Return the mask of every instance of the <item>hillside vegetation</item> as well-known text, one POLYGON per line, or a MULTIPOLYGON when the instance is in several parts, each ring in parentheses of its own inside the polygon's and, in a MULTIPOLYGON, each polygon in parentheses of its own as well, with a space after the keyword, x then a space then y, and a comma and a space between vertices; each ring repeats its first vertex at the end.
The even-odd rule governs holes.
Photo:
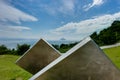
POLYGON ((111 26, 101 31, 97 34, 97 32, 94 32, 91 36, 91 37, 97 44, 101 46, 106 45, 110 45, 116 43, 120 41, 120 21, 114 21, 111 25, 111 26))

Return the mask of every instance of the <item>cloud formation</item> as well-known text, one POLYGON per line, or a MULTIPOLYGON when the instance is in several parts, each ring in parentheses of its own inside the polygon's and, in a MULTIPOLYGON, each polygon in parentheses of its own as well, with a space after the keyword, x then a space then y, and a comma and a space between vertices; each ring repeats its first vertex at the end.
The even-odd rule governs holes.
POLYGON ((31 29, 31 28, 24 26, 20 26, 21 23, 22 25, 22 22, 31 21, 38 21, 38 19, 37 18, 22 11, 16 8, 11 5, 9 0, 7 1, 8 0, 4 1, 6 0, 0 0, 0 37, 18 37, 23 36, 26 34, 22 35, 24 32, 23 32, 24 30, 27 34, 27 31, 30 31, 31 29), (12 24, 13 23, 15 24, 12 24))
POLYGON ((29 15, 30 14, 25 13, 18 9, 12 6, 3 0, 0 0, 0 21, 5 22, 11 21, 9 22, 11 22, 20 24, 22 20, 23 21, 37 21, 38 19, 33 16, 29 15))
POLYGON ((68 11, 72 11, 73 13, 75 6, 75 0, 71 0, 67 1, 66 0, 62 0, 62 6, 60 6, 60 10, 61 12, 68 11))
POLYGON ((76 0, 68 0, 70 1, 63 0, 59 0, 55 2, 53 1, 54 2, 47 4, 49 3, 45 4, 43 4, 39 7, 41 7, 47 12, 50 14, 58 14, 56 13, 69 14, 74 13, 75 4, 76 0))
POLYGON ((1 22, 0 27, 0 37, 9 37, 13 38, 14 37, 18 38, 21 37, 25 37, 26 38, 31 36, 25 36, 29 34, 26 34, 31 31, 31 28, 24 26, 15 26, 8 24, 10 25, 6 24, 2 24, 1 22))
POLYGON ((105 2, 102 0, 93 0, 93 2, 89 4, 84 6, 85 11, 86 11, 95 6, 99 6, 103 4, 105 2))
MULTIPOLYGON (((6 32, 20 32, 24 30, 28 30, 27 31, 31 30, 31 28, 23 26, 15 26, 8 24, 10 25, 6 24, 2 24, 1 22, 0 26, 0 30, 3 32, 3 31, 6 32)), ((4 35, 5 34, 3 34, 3 35, 4 35)))
POLYGON ((9 26, 7 27, 11 30, 9 31, 20 31, 27 30, 31 30, 31 28, 23 26, 9 26))
POLYGON ((97 16, 91 19, 86 19, 88 20, 81 21, 77 23, 73 22, 67 23, 67 24, 53 30, 51 32, 55 34, 64 36, 67 35, 74 35, 69 37, 76 37, 76 34, 77 36, 78 34, 80 39, 80 37, 84 37, 88 36, 92 33, 96 31, 99 31, 105 28, 109 27, 114 20, 120 20, 120 12, 113 14, 108 14, 100 16, 97 16), (81 36, 79 35, 83 35, 84 36, 81 36))

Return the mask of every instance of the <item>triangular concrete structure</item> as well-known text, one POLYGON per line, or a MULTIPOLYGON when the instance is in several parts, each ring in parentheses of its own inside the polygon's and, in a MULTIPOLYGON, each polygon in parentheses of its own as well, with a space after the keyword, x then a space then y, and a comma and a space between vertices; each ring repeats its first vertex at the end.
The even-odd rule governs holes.
POLYGON ((30 80, 120 80, 120 73, 119 71, 112 63, 103 52, 94 42, 91 38, 90 39, 89 37, 85 39, 78 44, 67 52, 55 60, 40 71, 33 76, 30 80))
POLYGON ((16 64, 23 68, 29 72, 33 74, 37 73, 39 71, 49 64, 50 63, 60 56, 60 53, 54 48, 46 41, 42 39, 40 39, 35 45, 24 54, 21 58, 17 60, 16 64))

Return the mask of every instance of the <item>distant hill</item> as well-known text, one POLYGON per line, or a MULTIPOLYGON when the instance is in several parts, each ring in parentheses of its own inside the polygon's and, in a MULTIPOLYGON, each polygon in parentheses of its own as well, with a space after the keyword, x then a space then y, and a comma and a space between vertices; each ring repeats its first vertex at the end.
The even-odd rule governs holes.
POLYGON ((120 21, 114 21, 111 25, 111 26, 105 29, 104 29, 97 34, 97 32, 94 32, 91 36, 91 37, 97 44, 101 46, 106 45, 110 45, 116 43, 120 41, 120 21))

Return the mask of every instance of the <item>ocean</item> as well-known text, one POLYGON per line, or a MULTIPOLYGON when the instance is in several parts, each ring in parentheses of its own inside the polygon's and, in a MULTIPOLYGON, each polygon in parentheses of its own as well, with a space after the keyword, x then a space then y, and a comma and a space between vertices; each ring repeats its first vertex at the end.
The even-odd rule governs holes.
MULTIPOLYGON (((0 45, 5 45, 7 48, 12 49, 14 48, 15 50, 17 46, 17 44, 21 44, 19 45, 23 44, 27 44, 31 45, 31 47, 39 40, 35 39, 0 39, 0 45)), ((49 40, 47 41, 51 44, 61 45, 62 44, 68 44, 78 42, 78 41, 62 40, 55 40, 51 41, 53 40, 49 40)))

